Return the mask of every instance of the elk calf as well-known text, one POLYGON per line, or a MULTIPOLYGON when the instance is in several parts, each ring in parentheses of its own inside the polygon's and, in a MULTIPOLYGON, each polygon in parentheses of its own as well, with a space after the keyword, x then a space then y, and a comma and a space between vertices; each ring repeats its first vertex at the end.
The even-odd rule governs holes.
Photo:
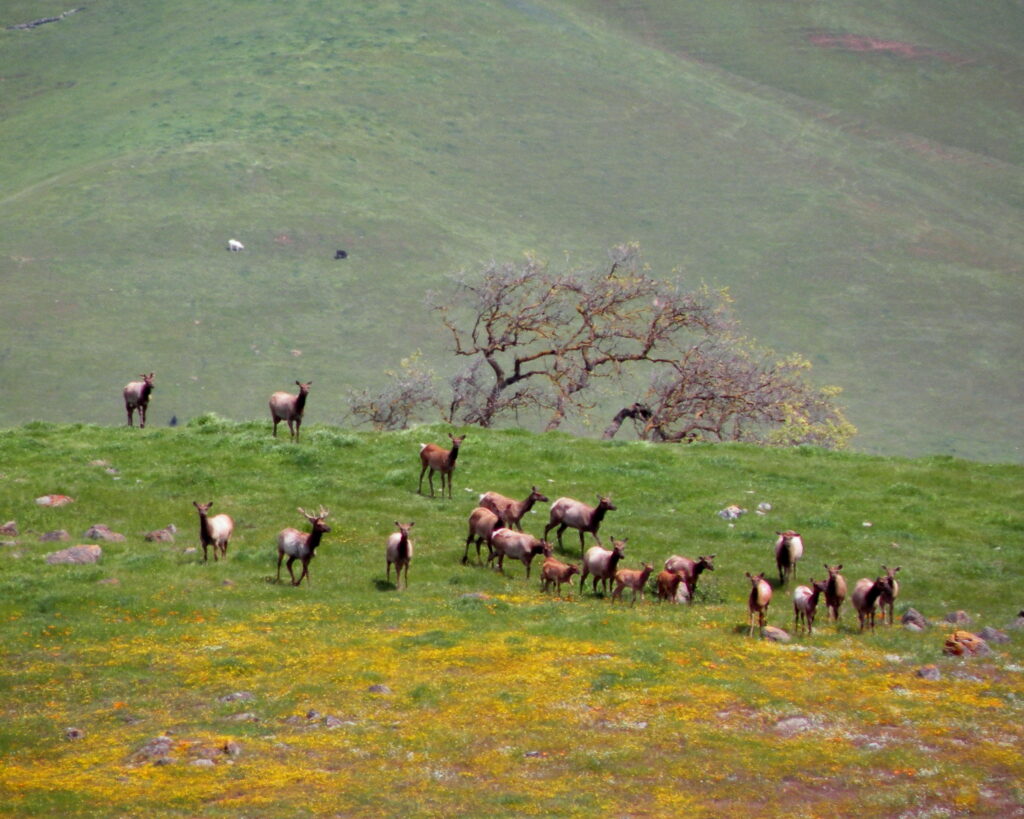
POLYGON ((150 396, 154 388, 154 372, 140 375, 141 381, 130 381, 123 389, 123 396, 129 427, 133 426, 133 412, 138 410, 140 428, 144 428, 146 423, 146 417, 150 396))
POLYGON ((832 567, 824 563, 828 575, 825 592, 826 605, 831 619, 838 624, 840 608, 846 597, 847 589, 845 578, 839 573, 843 567, 841 563, 832 567))
POLYGON ((798 631, 801 623, 805 625, 809 635, 813 633, 813 624, 820 595, 826 591, 827 581, 815 581, 811 577, 809 586, 801 585, 796 588, 793 595, 794 619, 794 631, 798 631))
POLYGON ((301 424, 307 398, 312 381, 304 383, 296 381, 299 391, 297 395, 281 391, 273 393, 270 398, 269 405, 273 423, 273 436, 277 437, 277 426, 282 421, 287 422, 291 437, 298 444, 301 424))
POLYGON ((583 557, 584 544, 584 534, 588 532, 592 534, 597 544, 601 544, 597 531, 607 511, 614 511, 616 508, 609 497, 598 496, 598 504, 595 508, 574 499, 565 497, 557 499, 551 506, 549 521, 544 531, 545 540, 550 530, 557 526, 557 538, 560 550, 562 547, 562 534, 568 526, 579 531, 581 553, 583 557))
POLYGON ((432 480, 434 472, 440 473, 441 479, 441 494, 444 498, 445 481, 447 476, 448 498, 452 498, 452 473, 455 467, 460 447, 466 436, 456 437, 449 432, 449 437, 452 442, 452 448, 448 450, 434 444, 421 444, 420 455, 422 469, 419 477, 418 494, 422 494, 422 478, 429 468, 428 480, 431 497, 435 496, 432 480))
POLYGON ((203 550, 205 563, 208 558, 208 547, 212 546, 215 561, 218 560, 218 550, 221 556, 226 556, 229 540, 232 533, 234 524, 232 518, 225 514, 218 514, 212 518, 208 517, 208 511, 213 506, 212 502, 203 504, 193 501, 193 504, 198 511, 200 523, 200 539, 203 550))
POLYGON ((632 591, 631 605, 635 604, 637 593, 643 599, 645 586, 653 569, 653 564, 642 562, 640 570, 620 569, 615 574, 616 586, 611 596, 612 602, 621 597, 623 589, 628 586, 632 591))
POLYGON ((281 562, 287 556, 287 568, 292 579, 292 586, 298 586, 304 577, 308 577, 308 565, 315 555, 315 551, 321 541, 323 534, 332 531, 324 522, 329 513, 322 505, 318 515, 311 515, 301 508, 297 509, 307 520, 313 529, 307 534, 290 527, 283 529, 277 538, 279 555, 277 567, 277 582, 280 582, 281 562), (296 581, 291 564, 297 559, 302 563, 302 572, 296 581))
POLYGON ((748 601, 748 610, 749 636, 753 636, 755 614, 757 615, 759 628, 762 632, 766 624, 767 613, 772 597, 772 587, 765 579, 763 572, 756 575, 745 572, 745 576, 750 580, 752 586, 748 601))
POLYGON ((553 557, 547 556, 544 562, 541 573, 541 592, 547 592, 552 584, 556 584, 557 594, 561 597, 561 583, 569 583, 572 576, 579 573, 580 569, 576 564, 566 564, 553 557))
POLYGON ((665 569, 659 573, 656 579, 657 589, 659 599, 663 600, 678 601, 682 591, 682 595, 688 600, 690 599, 689 590, 687 585, 685 576, 682 571, 672 571, 665 569))
POLYGON ((530 495, 522 501, 517 501, 495 492, 487 492, 479 497, 479 506, 492 510, 501 519, 505 527, 522 531, 521 520, 537 501, 548 502, 548 498, 538 491, 537 486, 532 486, 530 495))
POLYGON ((405 587, 408 587, 408 570, 413 554, 413 543, 409 537, 409 531, 415 523, 413 521, 405 525, 395 521, 399 531, 389 535, 386 550, 387 569, 386 578, 390 583, 390 572, 392 564, 395 564, 396 574, 395 586, 399 589, 403 568, 405 573, 405 587))
POLYGON ((785 585, 789 577, 793 575, 798 560, 802 557, 804 549, 800 534, 791 530, 783 532, 777 532, 778 538, 775 545, 775 556, 780 578, 780 585, 785 585))

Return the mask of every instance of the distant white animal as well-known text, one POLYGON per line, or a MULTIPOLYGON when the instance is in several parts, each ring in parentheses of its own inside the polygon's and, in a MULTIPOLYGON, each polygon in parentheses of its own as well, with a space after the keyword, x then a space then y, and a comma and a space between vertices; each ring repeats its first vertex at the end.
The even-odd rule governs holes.
POLYGON ((227 249, 233 252, 241 251, 245 249, 243 243, 233 238, 228 240, 227 249))

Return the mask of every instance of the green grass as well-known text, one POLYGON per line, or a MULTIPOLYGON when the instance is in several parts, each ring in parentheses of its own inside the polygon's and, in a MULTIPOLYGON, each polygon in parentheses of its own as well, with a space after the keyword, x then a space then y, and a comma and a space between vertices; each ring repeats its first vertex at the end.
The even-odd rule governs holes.
MULTIPOLYGON (((1021 166, 1020 9, 1010 2, 848 4, 537 2, 328 4, 185 0, 168 9, 99 0, 80 13, 28 32, 1 31, 0 286, 7 317, 0 347, 6 389, 0 397, 0 425, 30 421, 111 423, 119 416, 118 389, 140 371, 157 371, 156 418, 191 418, 210 410, 237 419, 261 417, 267 395, 300 377, 317 381, 311 403, 326 423, 343 418, 346 388, 379 385, 382 371, 416 348, 443 373, 453 367, 441 329, 423 317, 422 297, 454 271, 533 250, 559 263, 599 264, 606 246, 640 240, 656 270, 731 288, 746 329, 768 345, 809 355, 819 382, 841 384, 865 451, 892 454, 951 454, 985 460, 1020 461, 1021 166), (863 34, 963 56, 961 62, 814 48, 806 37, 812 31, 863 34), (248 245, 243 255, 223 252, 231 235, 248 245), (351 253, 343 264, 331 259, 339 246, 351 253)), ((3 7, 4 25, 66 10, 54 0, 14 0, 3 7)))
MULTIPOLYGON (((208 414, 182 428, 145 430, 41 423, 0 431, 0 519, 16 519, 22 533, 0 548, 0 636, 3 646, 0 797, 7 815, 435 815, 731 814, 892 816, 919 809, 1005 816, 1021 808, 1022 648, 1018 631, 990 657, 963 661, 942 657, 943 624, 916 635, 895 626, 860 635, 849 605, 838 628, 820 620, 815 634, 782 647, 746 637, 746 571, 773 571, 772 546, 776 529, 799 529, 808 548, 797 579, 820 575, 822 562, 843 562, 847 579, 877 574, 881 563, 902 565, 897 617, 911 605, 934 622, 953 609, 969 611, 974 625, 1004 628, 1020 609, 1023 468, 936 457, 917 460, 743 446, 656 446, 470 428, 455 475, 453 500, 417 495, 418 442, 444 439, 443 426, 380 435, 311 424, 299 446, 270 436, 269 423, 235 423, 208 414), (618 509, 604 520, 602 537, 629 537, 626 565, 662 561, 671 553, 718 555, 693 606, 617 605, 578 588, 561 600, 542 594, 517 563, 503 575, 461 560, 467 518, 478 493, 491 489, 523 496, 533 482, 551 498, 611 492, 618 509), (276 531, 303 523, 295 507, 328 506, 332 525, 302 587, 274 583, 276 531), (49 566, 42 557, 64 544, 39 543, 40 534, 63 527, 75 542, 96 522, 127 535, 124 543, 103 543, 103 561, 93 566, 49 566), (237 524, 226 561, 201 563, 192 500, 211 500, 237 524), (384 542, 395 520, 413 520, 416 550, 407 591, 384 582, 384 542), (175 763, 160 766, 141 754, 148 742, 166 733, 175 763), (180 528, 175 544, 147 543, 141 534, 172 522, 180 528), (68 507, 42 508, 33 499, 56 491, 76 498, 68 507), (715 513, 732 502, 752 510, 730 526, 715 513), (924 663, 937 663, 943 679, 927 683, 914 673, 924 663), (762 500, 774 506, 766 517, 752 512, 762 500), (78 741, 64 738, 69 726, 86 732, 78 741), (189 764, 206 754, 213 767, 189 764), (252 699, 222 700, 241 691, 252 699)), ((788 590, 777 589, 768 621, 789 629, 788 590)), ((539 535, 547 518, 545 503, 524 524, 539 535)), ((565 559, 578 559, 577 539, 567 537, 565 559)))

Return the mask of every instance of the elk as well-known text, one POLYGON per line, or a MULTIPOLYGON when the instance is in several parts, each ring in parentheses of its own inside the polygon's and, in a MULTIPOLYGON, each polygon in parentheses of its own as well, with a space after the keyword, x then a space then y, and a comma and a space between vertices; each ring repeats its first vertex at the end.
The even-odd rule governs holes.
POLYGON ((845 578, 839 573, 843 568, 842 564, 831 566, 824 564, 829 576, 826 581, 825 598, 826 604, 830 617, 837 624, 839 620, 839 610, 846 597, 847 589, 845 578))
POLYGON ((699 577, 705 570, 714 571, 713 559, 717 556, 713 554, 706 556, 701 556, 696 560, 676 555, 672 556, 665 561, 665 569, 670 572, 680 572, 685 580, 688 598, 691 603, 699 577))
POLYGON ((236 239, 232 238, 228 240, 227 246, 227 250, 234 252, 236 252, 244 250, 244 244, 236 239))
POLYGON ((277 438, 277 426, 282 421, 286 421, 292 438, 297 444, 306 401, 312 381, 304 383, 295 380, 299 390, 298 395, 293 395, 287 392, 279 391, 272 394, 269 400, 269 406, 273 422, 273 435, 277 438))
POLYGON ((549 521, 544 531, 544 539, 552 528, 558 526, 557 537, 559 548, 562 549, 562 534, 568 526, 579 531, 581 558, 584 550, 584 534, 588 532, 592 534, 597 544, 602 545, 597 531, 607 511, 614 511, 616 508, 608 497, 598 495, 598 506, 592 507, 582 502, 566 497, 557 499, 551 506, 549 521))
POLYGON ((505 557, 520 560, 526 568, 526 576, 529 580, 532 560, 538 554, 549 554, 550 546, 546 541, 538 539, 531 535, 515 531, 505 527, 499 527, 492 532, 490 543, 492 551, 488 561, 489 565, 497 558, 499 572, 503 572, 503 562, 505 557))
POLYGON ((658 597, 662 600, 679 601, 680 595, 687 600, 690 599, 688 587, 686 583, 686 578, 682 571, 671 571, 667 569, 660 572, 656 579, 658 597))
POLYGON ((561 597, 561 583, 569 583, 573 575, 579 573, 580 569, 577 564, 566 564, 549 555, 544 561, 541 573, 541 592, 547 592, 552 584, 556 584, 557 594, 561 597))
POLYGON ((765 578, 763 572, 756 575, 745 572, 745 576, 751 581, 751 590, 748 600, 748 610, 749 636, 753 636, 755 614, 757 615, 759 628, 762 632, 766 624, 767 613, 772 597, 772 588, 770 584, 765 578))
POLYGON ((601 579, 603 591, 607 592, 610 579, 614 579, 618 563, 623 557, 627 539, 617 540, 612 538, 612 549, 606 549, 601 546, 594 546, 589 549, 584 557, 580 585, 580 591, 582 595, 585 580, 588 575, 592 576, 592 587, 595 594, 597 590, 597 582, 601 579))
POLYGON ((621 597, 623 589, 628 586, 632 591, 631 605, 635 605, 638 592, 642 600, 645 586, 653 569, 652 563, 642 562, 640 570, 626 569, 620 569, 615 574, 616 586, 611 596, 612 602, 621 597))
POLYGON ((218 550, 222 557, 226 557, 228 543, 234 527, 234 523, 231 517, 225 514, 220 514, 208 518, 208 512, 214 502, 202 504, 192 501, 198 512, 200 523, 200 540, 203 550, 205 563, 208 558, 208 547, 212 546, 214 559, 218 560, 218 550))
POLYGON ((858 614, 860 631, 863 632, 866 622, 870 623, 871 632, 875 630, 875 609, 880 597, 888 590, 892 590, 892 577, 887 574, 876 578, 873 582, 868 578, 862 578, 856 582, 851 597, 851 601, 858 614))
POLYGON ((418 494, 422 494, 422 478, 429 468, 428 480, 431 497, 434 497, 434 489, 432 479, 435 472, 441 473, 441 496, 444 497, 445 480, 447 476, 448 498, 452 498, 452 473, 455 467, 460 447, 466 436, 457 437, 449 433, 449 437, 452 442, 452 448, 448 450, 434 444, 420 444, 421 473, 419 477, 418 494))
POLYGON ((468 561, 468 549, 475 538, 478 564, 481 563, 480 549, 482 543, 486 541, 489 553, 489 562, 492 553, 491 544, 491 536, 494 530, 501 527, 501 520, 492 510, 482 507, 476 507, 471 513, 469 519, 469 527, 462 564, 465 565, 468 561))
POLYGON ((389 535, 386 550, 387 570, 386 579, 390 583, 390 571, 393 563, 396 570, 395 588, 399 588, 403 570, 405 574, 405 587, 408 587, 408 570, 413 554, 413 543, 409 536, 409 530, 414 526, 414 521, 404 525, 399 522, 394 521, 399 531, 389 535))
POLYGON ((520 523, 525 514, 533 507, 536 502, 548 502, 548 498, 537 490, 537 486, 532 486, 530 495, 522 501, 517 501, 495 492, 487 492, 479 497, 479 506, 489 509, 501 518, 505 527, 522 531, 520 523))
POLYGON ((318 515, 312 515, 300 507, 298 511, 306 518, 312 528, 309 533, 301 532, 291 527, 284 528, 278 535, 277 541, 278 547, 277 582, 280 582, 281 564, 284 557, 288 555, 287 566, 294 587, 300 585, 303 578, 308 576, 308 565, 315 555, 315 551, 320 544, 323 534, 332 531, 324 522, 330 513, 321 505, 318 515), (296 581, 291 564, 297 559, 302 562, 302 572, 296 581))
POLYGON ((813 633, 813 624, 820 595, 826 591, 827 581, 815 581, 811 577, 809 586, 801 585, 796 588, 793 595, 794 619, 794 631, 798 630, 802 621, 805 625, 809 635, 813 633))
POLYGON ((895 577, 895 573, 899 571, 901 567, 898 566, 893 569, 889 569, 883 564, 881 567, 886 574, 890 582, 887 587, 883 590, 879 600, 879 607, 883 615, 883 624, 893 625, 893 612, 894 602, 899 593, 899 584, 895 577))
POLYGON ((775 556, 780 578, 780 585, 784 585, 789 577, 794 573, 797 561, 803 556, 803 544, 800 534, 791 530, 783 532, 777 532, 778 538, 775 545, 775 556))
POLYGON ((130 381, 123 389, 123 396, 129 427, 133 426, 133 411, 138 410, 140 428, 145 428, 147 410, 151 394, 154 388, 154 372, 140 375, 141 381, 130 381))

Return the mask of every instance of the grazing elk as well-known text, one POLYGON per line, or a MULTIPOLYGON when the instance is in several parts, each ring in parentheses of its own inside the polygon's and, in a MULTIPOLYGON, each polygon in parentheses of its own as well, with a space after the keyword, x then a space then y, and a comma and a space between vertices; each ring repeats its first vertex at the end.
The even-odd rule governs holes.
POLYGON ((561 597, 561 584, 570 582, 573 575, 579 573, 580 569, 576 564, 566 564, 553 557, 549 556, 544 559, 541 574, 541 591, 545 592, 549 590, 552 584, 556 584, 557 594, 561 597))
POLYGON ((321 506, 318 515, 311 515, 301 508, 297 510, 305 517, 312 527, 309 533, 301 532, 291 527, 287 527, 280 532, 277 539, 278 547, 277 582, 280 582, 281 563, 285 556, 289 557, 286 564, 294 586, 300 585, 303 578, 308 576, 308 565, 313 558, 324 533, 328 533, 332 530, 324 522, 330 513, 321 506), (296 581, 291 564, 297 559, 302 563, 302 572, 296 581))
POLYGON ((579 530, 581 553, 583 557, 584 544, 584 534, 588 532, 593 536, 598 545, 602 545, 597 531, 607 511, 614 511, 616 508, 608 497, 598 495, 598 506, 592 507, 582 502, 566 497, 557 499, 551 506, 549 521, 544 531, 545 540, 549 531, 557 526, 557 537, 559 548, 563 549, 562 534, 569 527, 579 530))
POLYGON ((479 506, 489 509, 501 518, 505 527, 522 531, 521 520, 536 502, 548 502, 548 498, 537 490, 537 486, 532 486, 530 495, 522 501, 517 501, 495 492, 487 492, 479 497, 479 506))
POLYGON ((421 473, 419 477, 418 494, 422 494, 422 478, 429 468, 428 480, 431 497, 435 496, 432 480, 435 471, 441 475, 441 496, 444 497, 445 480, 447 476, 448 498, 452 498, 452 473, 455 467, 460 447, 466 436, 457 437, 449 433, 449 437, 452 442, 452 448, 448 450, 434 444, 420 444, 421 473))
POLYGON ((638 592, 641 599, 643 599, 645 586, 653 569, 652 563, 642 562, 640 570, 626 569, 619 569, 615 574, 616 585, 611 596, 612 602, 621 597, 623 589, 628 586, 632 591, 631 605, 635 604, 638 592))
POLYGON ((387 542, 386 551, 387 568, 386 579, 390 583, 390 571, 393 563, 396 570, 396 577, 395 586, 399 589, 403 568, 405 573, 405 587, 408 587, 408 570, 413 554, 413 543, 409 536, 409 530, 414 526, 414 521, 404 525, 399 522, 394 521, 399 531, 389 535, 387 542))
POLYGON ((883 594, 887 590, 891 591, 892 578, 888 574, 876 578, 873 582, 868 578, 862 578, 856 582, 851 597, 851 601, 858 614, 860 630, 862 633, 866 623, 870 623, 871 632, 875 630, 876 605, 883 594))
POLYGON ((236 239, 232 238, 228 240, 227 247, 228 251, 236 252, 244 250, 244 244, 236 239))
POLYGON ((495 529, 501 528, 501 522, 499 518, 492 510, 482 507, 476 507, 471 513, 468 521, 469 527, 462 564, 465 565, 468 561, 468 552, 471 542, 475 541, 478 563, 481 563, 480 549, 483 542, 487 542, 489 555, 489 563, 492 554, 491 541, 491 536, 495 529))
POLYGON ((785 585, 788 579, 795 571, 797 561, 802 557, 804 549, 800 533, 790 530, 783 532, 777 532, 778 537, 775 546, 775 557, 780 579, 780 585, 785 585))
POLYGON ((685 580, 688 601, 692 602, 699 576, 706 570, 714 571, 713 559, 717 556, 713 555, 701 556, 696 560, 676 555, 672 556, 665 561, 665 569, 670 572, 680 572, 685 580))
POLYGON ((615 576, 619 561, 623 558, 627 539, 617 540, 612 538, 612 549, 606 549, 601 546, 593 546, 587 552, 583 561, 583 569, 581 573, 580 590, 582 595, 585 580, 589 574, 592 578, 592 589, 596 594, 598 581, 602 581, 602 588, 604 592, 608 591, 609 583, 615 576))
POLYGON ((498 570, 503 572, 503 562, 505 557, 520 560, 526 568, 526 576, 529 580, 532 561, 534 557, 540 554, 547 554, 551 551, 548 543, 531 535, 503 527, 499 527, 492 532, 490 543, 492 550, 488 563, 492 563, 497 558, 498 570))
POLYGON ((840 573, 843 567, 841 563, 831 567, 824 563, 828 576, 826 582, 825 599, 830 618, 838 624, 839 618, 839 610, 847 595, 847 587, 845 579, 840 573))
POLYGON ((794 630, 798 631, 801 623, 805 624, 808 634, 813 634, 813 624, 820 595, 826 591, 827 581, 815 581, 811 577, 809 586, 801 585, 796 588, 793 595, 794 619, 794 630))
POLYGON ((879 601, 879 607, 883 615, 883 624, 893 625, 893 614, 894 602, 899 593, 899 584, 895 577, 895 573, 899 571, 901 567, 898 566, 893 569, 889 569, 883 564, 881 567, 890 582, 882 592, 879 601))
POLYGON ((749 631, 748 636, 753 636, 754 626, 753 622, 756 613, 758 619, 759 629, 763 632, 766 623, 767 613, 772 597, 772 588, 770 584, 765 578, 763 572, 756 575, 745 572, 745 576, 751 581, 751 590, 748 600, 748 615, 749 631))
POLYGON ((141 381, 130 381, 123 389, 123 397, 127 416, 128 426, 133 426, 133 411, 138 410, 140 428, 145 428, 147 410, 151 394, 154 388, 154 372, 140 375, 141 381))
POLYGON ((200 539, 203 550, 205 563, 208 558, 208 547, 212 546, 214 558, 217 562, 219 552, 221 556, 226 557, 229 540, 233 531, 234 523, 231 517, 225 514, 218 514, 211 518, 207 515, 214 502, 202 504, 193 501, 193 504, 198 511, 200 523, 200 539))
POLYGON ((287 392, 279 391, 272 394, 269 400, 269 406, 273 422, 273 436, 277 437, 277 426, 282 420, 287 423, 291 437, 298 444, 304 409, 312 381, 304 383, 296 381, 299 391, 297 395, 293 395, 287 392))

